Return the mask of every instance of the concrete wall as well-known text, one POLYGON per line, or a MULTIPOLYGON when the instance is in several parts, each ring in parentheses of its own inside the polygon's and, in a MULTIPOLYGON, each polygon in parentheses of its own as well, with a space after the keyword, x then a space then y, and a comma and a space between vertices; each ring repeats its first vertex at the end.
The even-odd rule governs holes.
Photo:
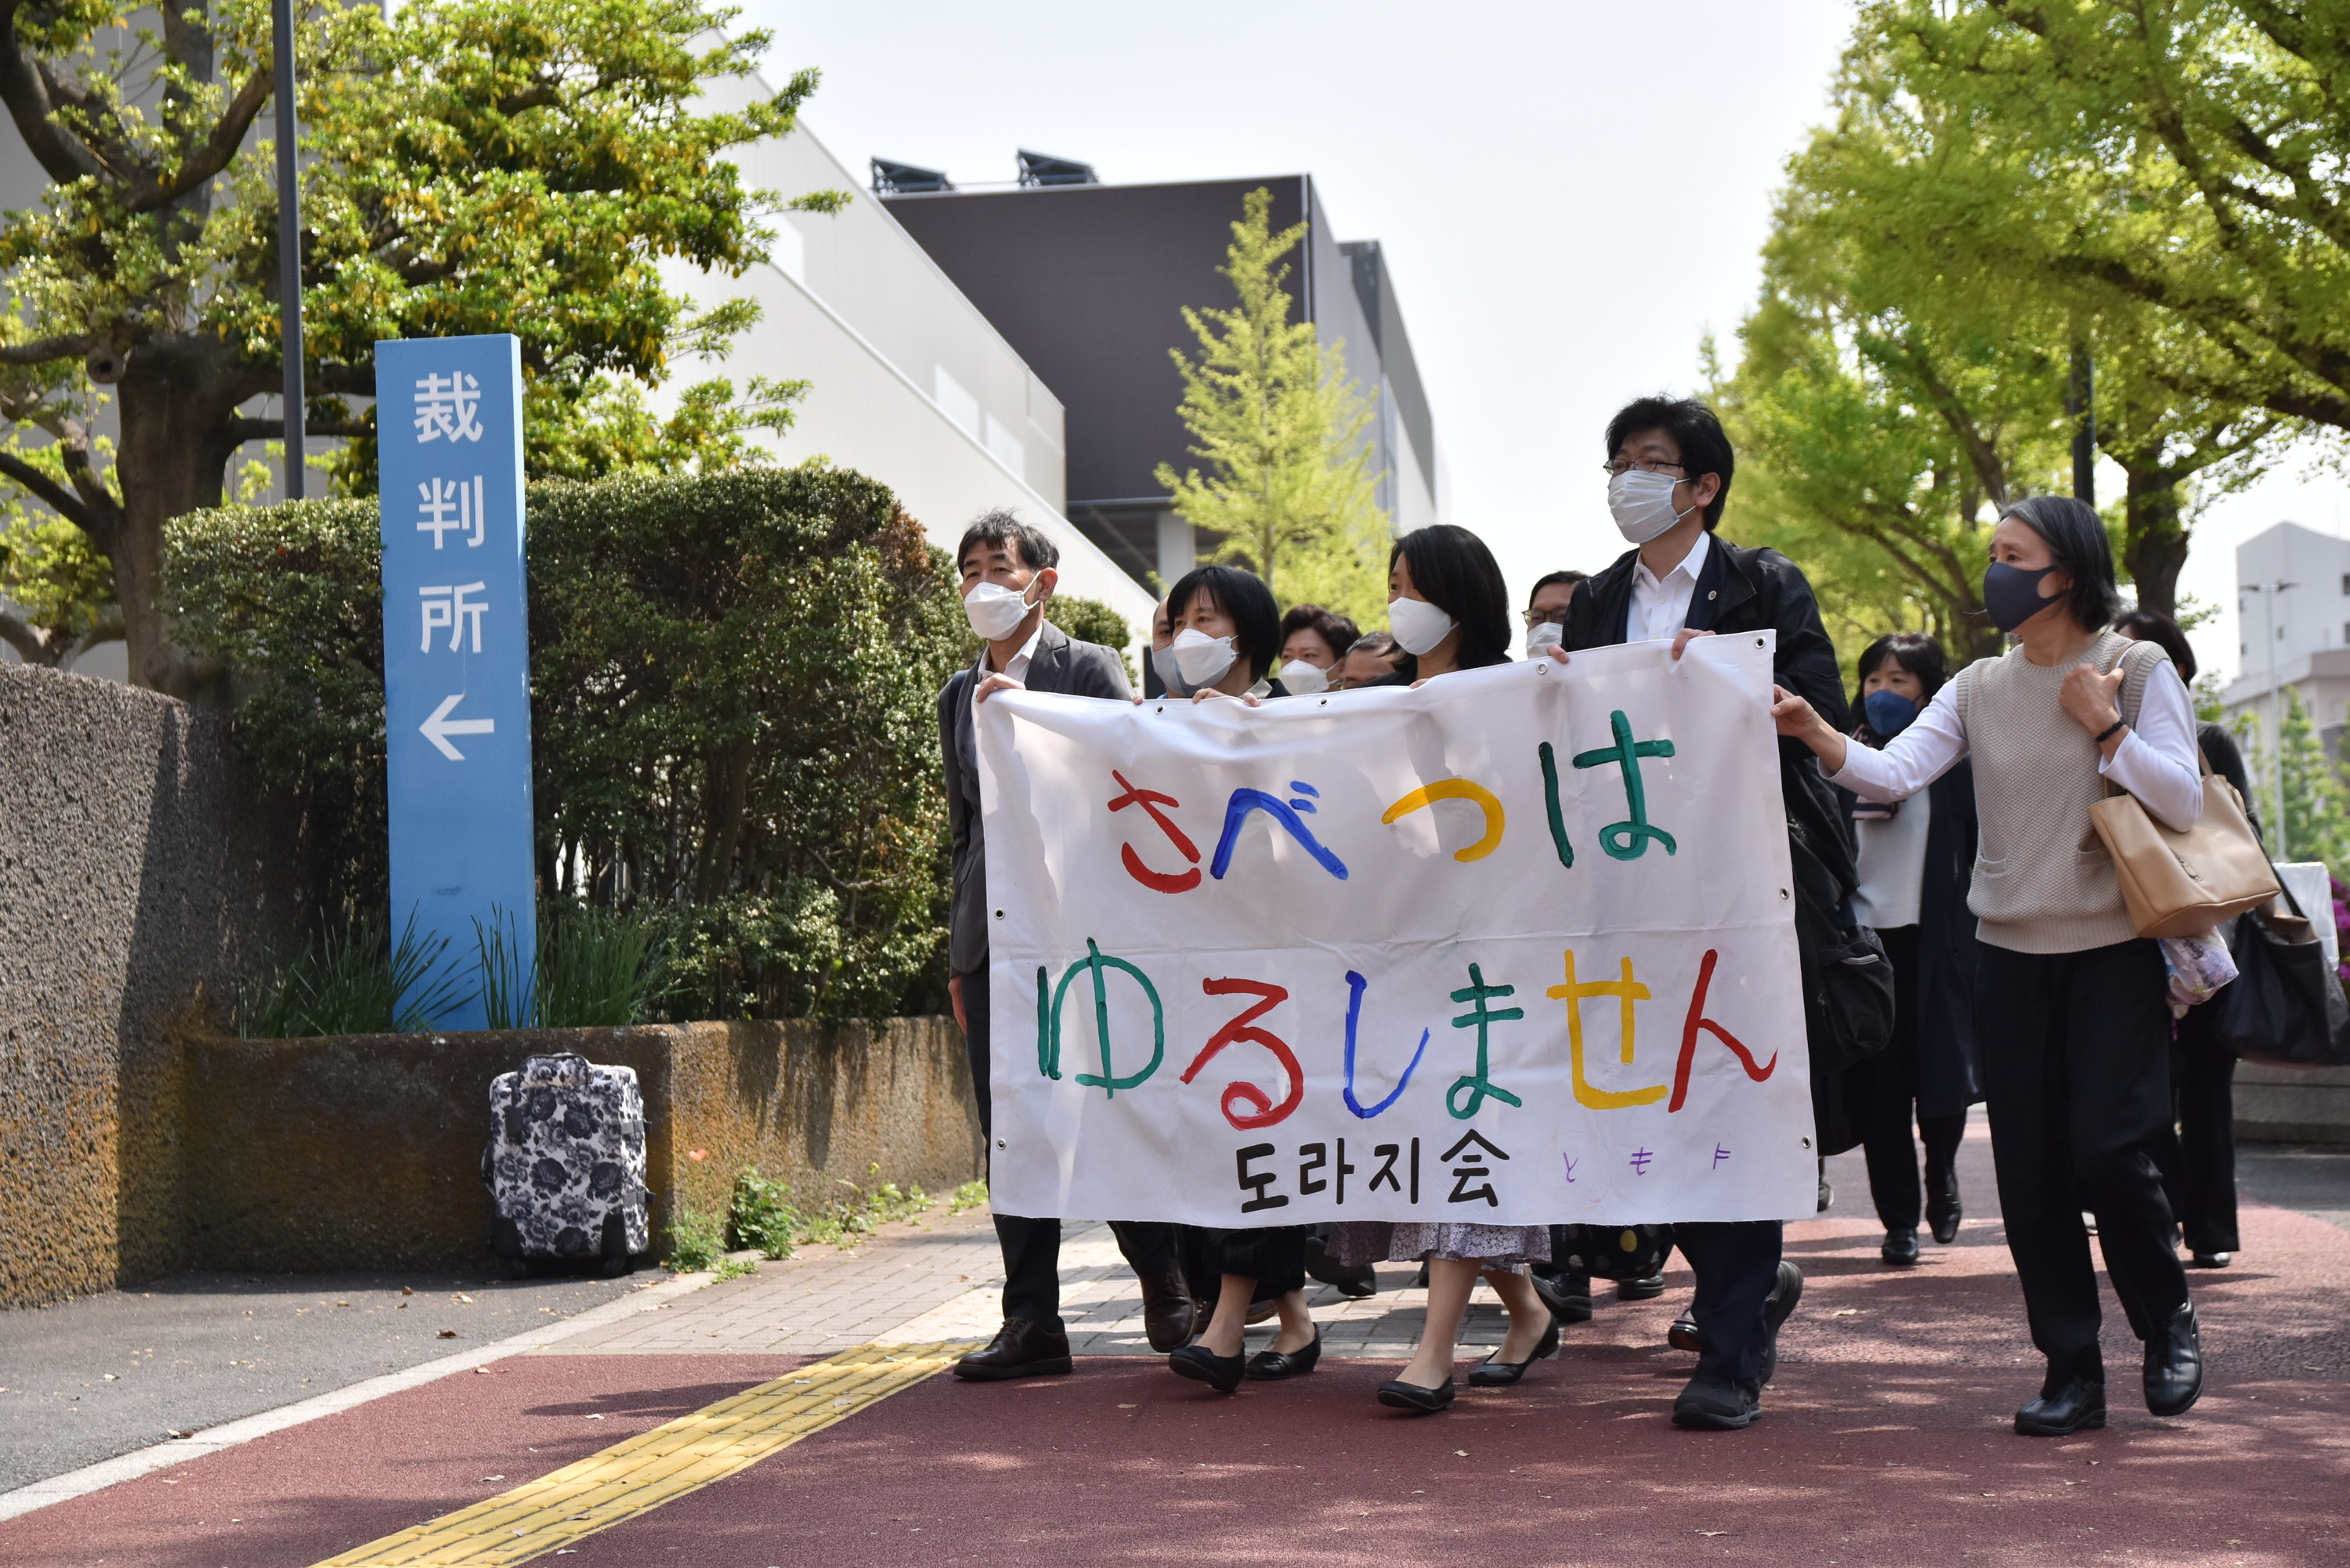
POLYGON ((790 1182, 798 1205, 812 1210, 887 1179, 942 1193, 983 1173, 983 1152, 961 1034, 948 1020, 924 1017, 826 1031, 810 1023, 708 1023, 598 1030, 368 1036, 269 1042, 196 1038, 186 1043, 187 1158, 184 1194, 192 1265, 222 1269, 296 1270, 484 1262, 490 1207, 479 1176, 491 1080, 529 1054, 569 1051, 636 1070, 645 1098, 656 1253, 668 1251, 662 1231, 681 1202, 709 1216, 723 1215, 735 1175, 746 1164, 790 1182))
POLYGON ((92 1292, 181 1266, 183 1225, 178 1207, 181 1114, 175 1024, 235 987, 289 908, 265 868, 276 861, 264 815, 250 808, 227 759, 224 721, 161 696, 92 679, 14 664, 0 668, 0 1302, 26 1302, 92 1292))
POLYGON ((2246 1063, 2238 1066, 2234 1093, 2235 1132, 2238 1139, 2272 1142, 2350 1144, 2350 1069, 2304 1070, 2265 1066, 2246 1063))

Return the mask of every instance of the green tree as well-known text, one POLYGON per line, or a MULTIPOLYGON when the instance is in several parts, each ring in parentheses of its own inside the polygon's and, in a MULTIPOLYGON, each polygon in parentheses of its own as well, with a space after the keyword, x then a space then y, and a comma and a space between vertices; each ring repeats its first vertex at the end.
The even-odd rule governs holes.
POLYGON ((1313 323, 1293 320, 1285 258, 1307 233, 1304 222, 1275 234, 1270 227, 1271 192, 1261 187, 1246 195, 1221 274, 1235 288, 1236 306, 1183 312, 1199 346, 1197 360, 1170 349, 1186 388, 1180 411, 1206 472, 1160 463, 1155 476, 1185 520, 1224 535, 1211 559, 1243 566, 1262 576, 1284 602, 1319 602, 1367 626, 1383 624, 1389 523, 1378 505, 1367 437, 1371 407, 1346 376, 1343 343, 1321 344, 1313 323))
MULTIPOLYGON (((305 161, 303 278, 312 431, 353 439, 342 476, 362 485, 371 459, 373 370, 376 339, 513 331, 523 339, 531 444, 557 469, 627 466, 631 455, 712 434, 708 390, 683 424, 644 420, 597 437, 623 384, 653 384, 674 355, 716 348, 753 317, 742 302, 698 315, 660 278, 664 259, 736 271, 763 255, 764 194, 743 188, 727 150, 791 130, 814 73, 737 113, 695 112, 703 80, 747 73, 770 42, 765 33, 723 36, 733 13, 696 0, 419 0, 387 16, 372 6, 323 6, 302 20, 297 44, 305 161)), ((222 500, 224 467, 242 445, 282 438, 284 422, 245 410, 279 387, 273 146, 252 133, 271 96, 270 7, 255 0, 198 0, 124 32, 116 6, 81 0, 33 8, 8 1, 0 40, 0 99, 50 185, 42 203, 0 219, 0 261, 17 307, 0 333, 0 473, 78 530, 109 566, 134 682, 186 694, 210 690, 215 673, 180 648, 157 598, 165 520, 222 500), (100 395, 115 400, 120 436, 111 451, 96 432, 100 395)), ((788 388, 758 388, 743 418, 773 421, 788 388)))

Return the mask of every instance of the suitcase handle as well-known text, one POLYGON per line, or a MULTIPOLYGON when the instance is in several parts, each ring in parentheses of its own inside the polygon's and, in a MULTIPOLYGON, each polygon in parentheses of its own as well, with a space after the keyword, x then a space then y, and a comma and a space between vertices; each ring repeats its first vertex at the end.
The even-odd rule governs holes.
POLYGON ((522 1065, 525 1068, 533 1062, 546 1062, 577 1064, 578 1072, 573 1075, 584 1076, 585 1072, 592 1065, 585 1055, 576 1052, 560 1052, 562 1053, 536 1054, 524 1058, 522 1065))

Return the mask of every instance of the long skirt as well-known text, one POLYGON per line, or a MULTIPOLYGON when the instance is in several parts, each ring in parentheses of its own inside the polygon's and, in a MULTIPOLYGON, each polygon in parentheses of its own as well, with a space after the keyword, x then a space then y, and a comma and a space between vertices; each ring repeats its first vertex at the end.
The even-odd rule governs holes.
POLYGON ((1540 1226, 1503 1226, 1469 1223, 1440 1223, 1346 1221, 1334 1226, 1328 1247, 1344 1262, 1357 1266, 1381 1262, 1417 1262, 1431 1259, 1473 1262, 1491 1272, 1526 1272, 1530 1262, 1551 1261, 1549 1229, 1540 1226))

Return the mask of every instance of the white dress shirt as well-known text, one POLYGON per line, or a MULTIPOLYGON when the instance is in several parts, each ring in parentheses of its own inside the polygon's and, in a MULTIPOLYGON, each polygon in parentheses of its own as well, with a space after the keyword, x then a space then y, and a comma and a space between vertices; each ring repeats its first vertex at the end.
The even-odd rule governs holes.
MULTIPOLYGON (((2126 732, 2110 760, 2100 759, 2099 773, 2134 795, 2147 810, 2178 832, 2192 827, 2202 812, 2202 788, 2194 717, 2189 694, 2175 668, 2166 661, 2156 668, 2141 696, 2138 722, 2126 732)), ((1848 742, 1844 769, 1829 776, 1831 782, 1868 800, 1883 802, 1908 800, 1967 756, 1969 746, 1956 705, 1956 680, 1943 684, 1922 714, 1880 751, 1848 742)))
POLYGON ((1685 626, 1690 604, 1711 548, 1711 535, 1701 532, 1683 559, 1659 579, 1642 559, 1637 559, 1625 637, 1627 642, 1669 639, 1685 626))
POLYGON ((1008 660, 1001 672, 1014 680, 1024 682, 1035 652, 1041 639, 1044 624, 1041 618, 1037 628, 1017 652, 1008 660))

